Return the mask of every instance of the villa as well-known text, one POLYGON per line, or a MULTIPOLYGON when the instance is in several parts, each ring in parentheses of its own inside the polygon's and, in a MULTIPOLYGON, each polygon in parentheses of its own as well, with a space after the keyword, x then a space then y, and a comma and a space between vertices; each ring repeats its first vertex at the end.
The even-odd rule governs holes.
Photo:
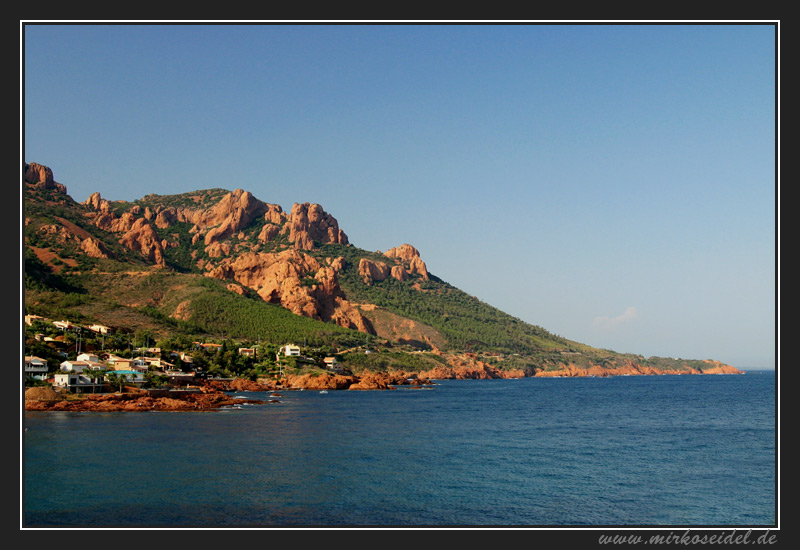
POLYGON ((46 377, 48 370, 47 362, 43 359, 32 356, 25 356, 24 373, 26 377, 32 377, 42 379, 46 377))

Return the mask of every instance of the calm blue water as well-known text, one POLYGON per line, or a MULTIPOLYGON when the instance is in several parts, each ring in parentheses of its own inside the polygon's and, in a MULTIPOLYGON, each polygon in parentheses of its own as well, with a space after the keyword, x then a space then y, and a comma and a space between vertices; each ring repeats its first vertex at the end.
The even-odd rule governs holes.
MULTIPOLYGON (((776 522, 775 372, 721 376, 640 376, 605 378, 444 381, 430 390, 285 392, 280 404, 248 405, 240 409, 198 413, 25 413, 23 526, 337 526, 490 526, 497 525, 616 526, 620 525, 767 526, 776 522)), ((240 394, 265 399, 269 394, 240 394)))

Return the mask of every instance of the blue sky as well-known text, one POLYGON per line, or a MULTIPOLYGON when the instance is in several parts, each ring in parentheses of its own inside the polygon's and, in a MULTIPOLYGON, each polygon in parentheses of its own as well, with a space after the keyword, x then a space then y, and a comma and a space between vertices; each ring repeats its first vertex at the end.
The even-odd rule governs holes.
POLYGON ((354 246, 382 251, 406 242, 418 247, 432 274, 507 312, 570 339, 621 352, 722 361, 741 368, 774 368, 776 360, 776 29, 773 24, 495 25, 31 25, 22 28, 23 161, 46 164, 77 202, 97 191, 108 200, 134 200, 148 193, 173 194, 214 187, 247 189, 260 199, 290 209, 294 202, 317 202, 334 215, 354 246))

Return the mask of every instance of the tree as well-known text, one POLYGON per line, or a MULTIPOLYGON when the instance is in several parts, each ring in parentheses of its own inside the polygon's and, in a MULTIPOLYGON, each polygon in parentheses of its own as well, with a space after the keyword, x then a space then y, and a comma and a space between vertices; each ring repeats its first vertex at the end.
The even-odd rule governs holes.
POLYGON ((144 375, 147 387, 161 387, 165 386, 169 384, 169 377, 154 370, 150 369, 144 375))
POLYGON ((115 386, 119 385, 119 392, 122 393, 123 386, 127 379, 127 374, 119 373, 113 371, 106 374, 106 379, 110 385, 115 386))

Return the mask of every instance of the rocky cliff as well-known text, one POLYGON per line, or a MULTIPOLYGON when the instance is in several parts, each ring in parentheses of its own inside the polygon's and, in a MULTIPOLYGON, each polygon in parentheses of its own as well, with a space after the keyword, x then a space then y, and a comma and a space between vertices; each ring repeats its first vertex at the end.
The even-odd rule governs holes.
POLYGON ((341 259, 330 259, 324 264, 305 252, 314 249, 320 244, 348 244, 348 236, 339 228, 337 220, 316 203, 295 204, 288 214, 279 206, 260 201, 247 191, 237 189, 206 205, 201 197, 182 206, 158 205, 156 197, 151 197, 152 206, 130 205, 120 214, 115 214, 111 204, 95 192, 83 203, 93 214, 93 223, 99 228, 119 235, 118 242, 140 254, 159 267, 167 266, 165 251, 171 247, 186 246, 176 237, 159 238, 158 234, 171 235, 171 228, 177 224, 190 225, 191 246, 201 246, 195 251, 196 267, 209 277, 233 282, 253 290, 267 302, 278 304, 297 314, 368 333, 374 332, 369 321, 350 304, 338 283, 337 272, 343 265, 341 259), (281 238, 286 243, 266 253, 265 246, 281 238), (261 228, 256 232, 249 230, 256 226, 261 228))

